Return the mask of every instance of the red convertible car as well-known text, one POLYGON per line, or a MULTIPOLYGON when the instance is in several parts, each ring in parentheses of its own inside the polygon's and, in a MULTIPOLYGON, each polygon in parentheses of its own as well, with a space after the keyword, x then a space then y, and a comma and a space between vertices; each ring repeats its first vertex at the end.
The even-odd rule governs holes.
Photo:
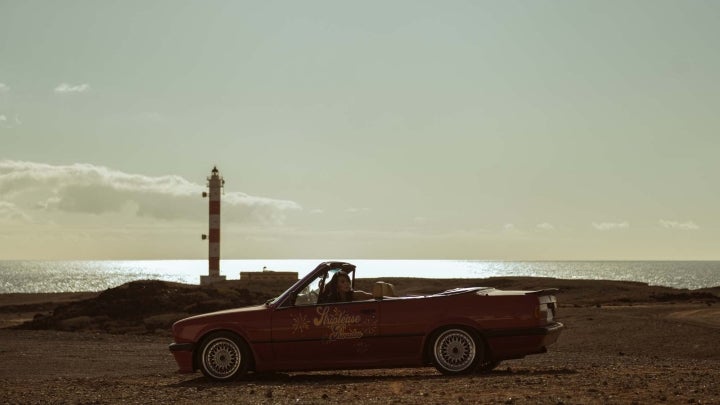
POLYGON ((351 289, 355 278, 355 265, 342 262, 324 262, 282 294, 262 305, 227 310, 189 317, 176 322, 172 328, 174 342, 169 347, 182 373, 192 373, 199 369, 208 378, 221 381, 232 380, 250 371, 296 371, 344 369, 435 366, 441 373, 454 374, 488 371, 497 366, 501 360, 521 358, 526 355, 546 352, 547 347, 557 340, 564 325, 555 321, 557 305, 553 290, 531 291, 505 291, 483 287, 460 288, 423 296, 395 296, 392 284, 377 282, 373 287, 373 295, 356 293, 348 303, 330 300, 329 289, 337 287, 334 276, 345 273, 351 289))

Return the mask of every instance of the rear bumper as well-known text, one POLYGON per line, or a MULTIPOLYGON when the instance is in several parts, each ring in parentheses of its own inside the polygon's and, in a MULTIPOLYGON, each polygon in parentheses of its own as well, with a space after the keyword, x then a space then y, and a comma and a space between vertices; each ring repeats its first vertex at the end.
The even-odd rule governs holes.
POLYGON ((511 336, 518 336, 555 335, 557 336, 564 327, 563 323, 555 322, 542 327, 514 329, 490 330, 485 332, 484 335, 488 337, 511 336))
POLYGON ((194 372, 193 357, 194 344, 190 343, 173 343, 169 345, 169 350, 173 355, 177 364, 178 364, 180 373, 190 373, 194 372))
POLYGON ((486 338, 493 359, 498 360, 517 358, 521 358, 527 355, 547 352, 548 346, 556 342, 561 332, 564 328, 563 323, 555 322, 542 327, 514 329, 492 330, 483 333, 486 338))

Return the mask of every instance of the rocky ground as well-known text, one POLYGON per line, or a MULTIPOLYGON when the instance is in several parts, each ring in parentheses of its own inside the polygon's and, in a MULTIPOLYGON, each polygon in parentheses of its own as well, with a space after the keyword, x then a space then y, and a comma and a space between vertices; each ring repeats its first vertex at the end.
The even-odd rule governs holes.
MULTIPOLYGON (((171 341, 165 330, 146 327, 141 317, 133 332, 110 333, 102 328, 118 330, 122 325, 113 323, 111 316, 82 315, 81 307, 94 311, 112 301, 97 302, 102 294, 0 296, 0 324, 8 327, 34 318, 40 323, 24 325, 24 329, 0 329, 0 390, 3 403, 235 403, 252 404, 469 403, 630 404, 683 403, 720 403, 720 302, 717 289, 698 291, 673 290, 632 283, 535 279, 494 279, 483 281, 505 288, 538 288, 550 283, 560 287, 560 319, 567 327, 556 344, 545 354, 504 362, 492 373, 455 377, 443 376, 431 368, 291 373, 251 375, 244 380, 223 384, 208 382, 199 374, 182 375, 176 373, 176 365, 166 346, 171 341), (49 321, 58 307, 64 307, 58 312, 89 317, 84 321, 63 322, 70 318, 49 321)), ((392 280, 401 291, 443 288, 459 282, 420 281, 392 280)), ((105 295, 121 299, 124 295, 115 291, 105 295)), ((144 314, 153 318, 163 314, 144 314)), ((207 299, 224 300, 216 296, 207 299)))

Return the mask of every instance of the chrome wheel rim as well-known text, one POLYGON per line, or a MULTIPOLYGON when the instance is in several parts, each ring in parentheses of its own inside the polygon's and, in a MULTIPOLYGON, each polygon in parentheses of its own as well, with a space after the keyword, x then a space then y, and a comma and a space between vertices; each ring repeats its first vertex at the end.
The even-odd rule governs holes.
POLYGON ((202 360, 206 370, 213 378, 219 379, 223 379, 231 377, 239 370, 242 359, 242 355, 240 349, 236 343, 227 338, 215 338, 209 342, 205 347, 202 354, 202 360))
POLYGON ((476 355, 476 348, 475 341, 469 333, 460 329, 452 329, 444 332, 436 339, 434 347, 435 358, 438 364, 444 369, 453 372, 460 372, 469 368, 474 362, 476 355))

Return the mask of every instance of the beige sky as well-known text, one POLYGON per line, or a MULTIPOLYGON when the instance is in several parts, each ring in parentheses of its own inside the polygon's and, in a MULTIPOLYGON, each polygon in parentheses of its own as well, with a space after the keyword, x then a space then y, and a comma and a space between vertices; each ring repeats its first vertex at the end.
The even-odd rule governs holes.
POLYGON ((223 199, 222 258, 441 258, 507 260, 685 260, 720 259, 720 199, 715 178, 719 170, 720 55, 715 42, 720 36, 720 2, 626 1, 427 1, 356 2, 128 1, 0 2, 0 259, 200 259, 206 256, 207 201, 199 197, 214 164, 227 179, 223 199))

